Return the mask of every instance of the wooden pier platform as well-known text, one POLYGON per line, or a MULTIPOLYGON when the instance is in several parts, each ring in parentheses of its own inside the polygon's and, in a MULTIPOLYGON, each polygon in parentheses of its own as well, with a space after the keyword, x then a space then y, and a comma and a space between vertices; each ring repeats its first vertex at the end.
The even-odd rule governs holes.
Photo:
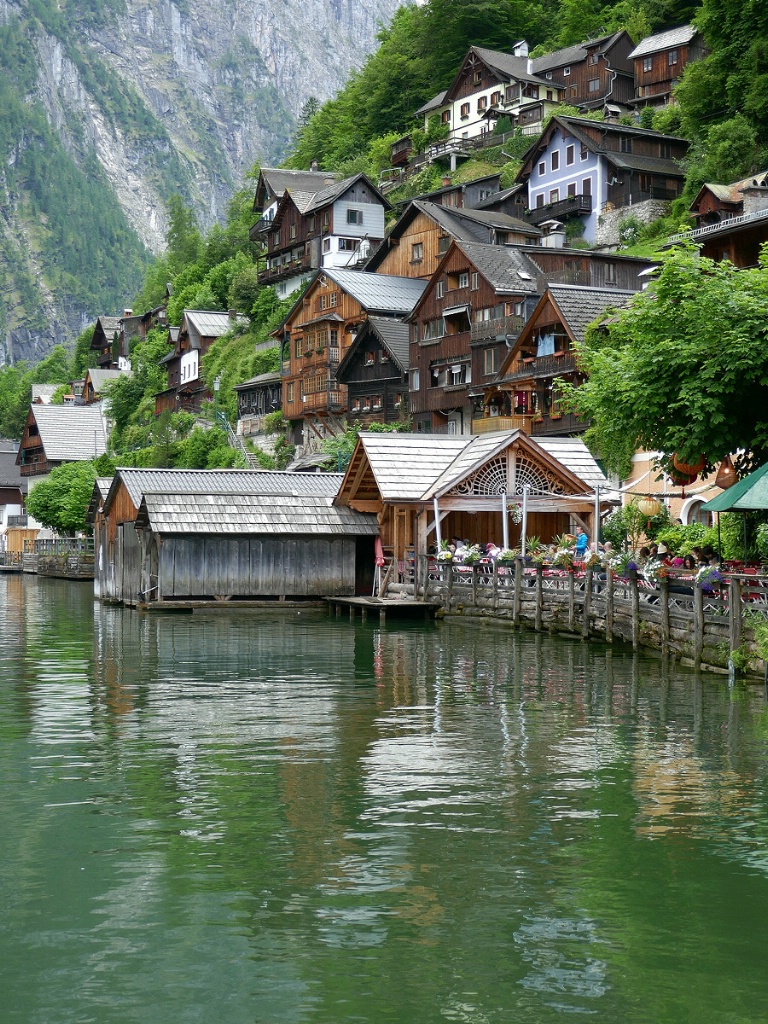
POLYGON ((366 622, 369 613, 378 613, 380 624, 384 624, 388 615, 399 618, 414 617, 433 618, 442 605, 440 601, 409 598, 386 598, 359 596, 357 597, 330 597, 326 599, 332 614, 340 618, 344 608, 348 608, 350 621, 354 621, 357 611, 361 613, 362 622, 366 622))

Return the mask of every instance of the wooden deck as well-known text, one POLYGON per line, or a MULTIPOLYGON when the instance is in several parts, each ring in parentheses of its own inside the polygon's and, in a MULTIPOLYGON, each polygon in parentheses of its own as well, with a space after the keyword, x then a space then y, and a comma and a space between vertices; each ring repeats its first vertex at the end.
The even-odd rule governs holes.
POLYGON ((438 600, 407 597, 387 598, 360 596, 356 597, 330 597, 326 599, 332 614, 339 618, 344 608, 348 608, 350 621, 354 621, 357 611, 361 613, 362 622, 366 622, 369 613, 378 613, 380 623, 384 624, 388 615, 399 618, 416 617, 431 619, 442 606, 442 602, 438 600))

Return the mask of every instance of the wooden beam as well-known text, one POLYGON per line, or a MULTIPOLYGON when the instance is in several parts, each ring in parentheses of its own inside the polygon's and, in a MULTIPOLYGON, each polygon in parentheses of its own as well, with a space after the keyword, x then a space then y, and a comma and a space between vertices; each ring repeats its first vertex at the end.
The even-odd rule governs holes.
POLYGON ((351 499, 349 502, 349 507, 356 511, 374 513, 379 514, 382 509, 382 504, 380 500, 367 500, 351 499))

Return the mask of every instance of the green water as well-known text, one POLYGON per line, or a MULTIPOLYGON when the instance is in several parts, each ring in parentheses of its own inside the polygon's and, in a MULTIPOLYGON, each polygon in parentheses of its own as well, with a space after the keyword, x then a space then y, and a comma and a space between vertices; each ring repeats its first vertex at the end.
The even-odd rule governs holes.
POLYGON ((337 1024, 347 1022, 550 1024, 582 1016, 613 1023, 764 1022, 768 1017, 768 759, 768 713, 763 693, 664 667, 657 661, 489 625, 351 624, 316 613, 224 612, 153 617, 93 604, 87 585, 0 576, 0 899, 0 1020, 5 1024, 188 1024, 337 1024))

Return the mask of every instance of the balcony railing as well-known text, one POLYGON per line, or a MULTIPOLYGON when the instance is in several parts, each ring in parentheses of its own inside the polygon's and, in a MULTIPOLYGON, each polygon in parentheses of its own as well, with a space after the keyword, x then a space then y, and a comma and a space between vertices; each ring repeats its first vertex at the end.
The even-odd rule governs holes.
POLYGON ((491 416, 472 419, 472 434, 478 434, 493 432, 503 432, 515 430, 521 430, 530 435, 533 417, 533 413, 524 415, 500 416, 491 416))
POLYGON ((577 367, 575 355, 573 352, 564 352, 556 354, 534 358, 527 357, 516 360, 511 371, 505 379, 551 377, 574 371, 577 367))
POLYGON ((496 339, 504 339, 510 336, 517 337, 524 326, 525 320, 522 316, 511 315, 477 322, 471 324, 470 333, 471 342, 475 342, 496 339))
POLYGON ((582 216, 592 214, 592 197, 588 195, 576 195, 539 207, 535 207, 526 213, 526 217, 532 224, 537 225, 547 220, 553 219, 558 220, 570 216, 582 216))
POLYGON ((304 412, 329 411, 339 411, 343 406, 341 390, 335 389, 329 389, 319 392, 306 394, 302 396, 302 407, 304 412))
POLYGON ((273 219, 262 216, 249 230, 249 238, 253 241, 260 239, 262 235, 268 233, 273 223, 273 219))
POLYGON ((9 528, 16 527, 28 527, 28 515, 9 515, 8 517, 7 524, 9 528))
POLYGON ((285 263, 281 262, 280 266, 268 268, 259 273, 259 282, 263 284, 270 281, 278 280, 282 278, 313 269, 312 260, 311 255, 306 255, 299 259, 295 259, 285 263))

